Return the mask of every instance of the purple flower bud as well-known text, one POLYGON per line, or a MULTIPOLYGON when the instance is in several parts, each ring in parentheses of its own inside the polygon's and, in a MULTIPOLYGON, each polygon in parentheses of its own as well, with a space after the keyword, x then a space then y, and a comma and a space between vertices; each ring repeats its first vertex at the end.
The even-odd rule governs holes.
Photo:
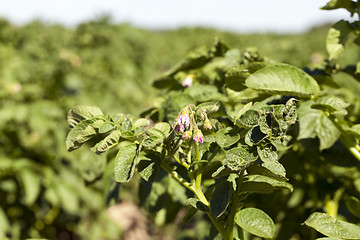
POLYGON ((184 126, 185 128, 189 127, 190 123, 190 117, 188 108, 184 109, 181 113, 181 114, 178 118, 178 122, 179 124, 184 126))
POLYGON ((195 143, 203 143, 204 139, 204 137, 201 131, 200 130, 196 130, 194 134, 194 137, 193 138, 195 143))
POLYGON ((174 130, 177 132, 183 132, 185 130, 184 126, 179 124, 175 124, 174 126, 174 130))
POLYGON ((188 139, 189 141, 192 135, 192 132, 191 131, 187 131, 183 133, 182 138, 187 141, 188 139))

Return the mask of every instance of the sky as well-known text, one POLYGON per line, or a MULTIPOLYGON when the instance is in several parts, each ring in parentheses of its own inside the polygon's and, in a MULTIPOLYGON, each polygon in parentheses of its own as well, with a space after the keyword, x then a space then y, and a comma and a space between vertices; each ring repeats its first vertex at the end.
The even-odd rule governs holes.
POLYGON ((75 26, 82 22, 107 14, 111 16, 114 23, 129 23, 134 26, 152 29, 171 29, 186 26, 202 26, 237 32, 301 32, 320 24, 329 22, 333 23, 343 18, 350 19, 349 13, 343 9, 328 11, 318 9, 325 5, 329 0, 59 0, 58 0, 2 0, 0 11, 0 16, 4 17, 13 23, 21 25, 38 18, 49 23, 58 23, 68 26, 75 26))

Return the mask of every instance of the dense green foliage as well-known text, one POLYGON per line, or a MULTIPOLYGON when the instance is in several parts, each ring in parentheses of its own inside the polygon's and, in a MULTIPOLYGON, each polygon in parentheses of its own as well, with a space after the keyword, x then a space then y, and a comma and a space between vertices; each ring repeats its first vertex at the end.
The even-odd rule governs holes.
MULTIPOLYGON (((177 234, 178 239, 193 238, 206 239, 211 224, 206 215, 195 213, 196 209, 216 217, 218 223, 226 222, 230 213, 237 207, 228 203, 239 198, 244 208, 233 215, 234 223, 241 228, 254 235, 279 239, 315 239, 318 235, 303 223, 330 237, 345 239, 355 236, 359 219, 360 180, 358 162, 354 156, 358 155, 360 93, 359 76, 358 23, 338 22, 326 35, 329 27, 316 29, 301 35, 240 35, 204 29, 182 29, 175 31, 151 32, 122 25, 113 25, 105 18, 83 24, 74 29, 34 22, 22 27, 16 27, 2 19, 0 27, 0 159, 0 236, 18 239, 42 237, 52 239, 78 236, 83 239, 112 239, 121 236, 121 230, 105 216, 105 208, 119 199, 130 198, 141 205, 145 211, 152 214, 153 224, 166 229, 186 207, 185 230, 177 234), (199 156, 188 149, 196 149, 197 145, 184 143, 180 148, 170 145, 181 137, 173 133, 172 126, 179 112, 190 103, 207 111, 213 130, 204 131, 204 142, 198 145, 199 156), (210 199, 208 207, 198 190, 185 191, 176 180, 195 178, 186 166, 198 172, 199 166, 204 167, 203 182, 210 190, 204 197, 210 199), (322 221, 327 221, 344 229, 344 235, 334 235, 322 221), (180 162, 166 162, 159 158, 167 148, 180 162), (174 166, 179 168, 180 177, 167 178, 161 167, 171 173, 174 166), (189 76, 195 81, 191 87, 182 87, 181 82, 189 76), (185 163, 180 160, 190 152, 196 161, 185 163), (192 52, 182 61, 175 65, 188 51, 205 44, 206 46, 192 52), (68 119, 71 130, 66 141, 67 127, 65 117, 70 108, 68 119), (291 112, 297 104, 298 121, 296 125, 291 112), (79 146, 88 141, 95 154, 79 146), (148 121, 145 117, 158 124, 147 130, 148 121), (122 184, 120 195, 118 182, 128 182, 131 177, 134 181, 122 184), (216 35, 223 41, 210 43, 216 35), (348 236, 347 228, 354 232, 348 236), (135 191, 139 185, 139 197, 135 191), (141 113, 143 118, 134 117, 141 113), (89 108, 83 105, 99 106, 89 108), (244 182, 238 182, 245 175, 244 182)), ((197 115, 200 130, 207 120, 197 115)), ((328 9, 337 8, 329 3, 328 9)))

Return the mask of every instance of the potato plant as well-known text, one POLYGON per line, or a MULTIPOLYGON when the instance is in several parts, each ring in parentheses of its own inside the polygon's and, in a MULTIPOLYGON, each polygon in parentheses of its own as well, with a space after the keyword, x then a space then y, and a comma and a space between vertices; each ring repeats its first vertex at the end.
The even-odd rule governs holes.
MULTIPOLYGON (((231 49, 216 38, 212 47, 202 47, 191 52, 181 61, 152 84, 165 93, 155 106, 142 113, 139 118, 128 114, 104 114, 99 108, 92 106, 76 106, 68 112, 68 122, 71 129, 66 140, 68 151, 76 150, 85 143, 91 143, 91 150, 98 155, 117 150, 109 165, 117 182, 123 183, 131 181, 136 171, 141 178, 139 194, 140 201, 146 210, 154 214, 161 212, 171 219, 177 213, 172 209, 174 201, 189 206, 184 222, 188 221, 198 212, 205 214, 211 223, 209 234, 210 239, 247 239, 251 236, 279 239, 316 239, 360 239, 359 219, 360 199, 360 177, 359 173, 360 149, 359 105, 360 87, 360 62, 349 63, 349 59, 359 61, 359 52, 346 53, 347 44, 360 45, 360 21, 351 22, 340 20, 329 30, 326 42, 328 58, 313 67, 301 69, 291 65, 277 62, 262 56, 256 49, 247 49, 241 53, 238 49, 231 49), (299 228, 302 223, 316 230, 305 231, 299 228), (269 203, 267 193, 277 200, 269 203), (296 219, 296 213, 307 218, 296 219), (167 199, 170 194, 172 203, 167 199)), ((328 10, 344 8, 352 15, 359 15, 360 2, 333 0, 322 8, 328 10)))

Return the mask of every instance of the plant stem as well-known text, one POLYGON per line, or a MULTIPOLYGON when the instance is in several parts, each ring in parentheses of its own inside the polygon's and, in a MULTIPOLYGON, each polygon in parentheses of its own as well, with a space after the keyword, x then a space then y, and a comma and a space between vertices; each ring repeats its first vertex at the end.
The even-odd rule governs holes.
POLYGON ((172 156, 175 161, 186 168, 188 171, 189 167, 188 164, 183 161, 179 160, 179 158, 173 154, 172 156))
MULTIPOLYGON (((197 170, 196 171, 195 186, 193 190, 194 193, 200 201, 208 207, 210 207, 210 205, 207 199, 203 193, 201 189, 202 176, 202 172, 203 164, 199 162, 197 170)), ((224 227, 214 218, 210 212, 207 212, 207 214, 210 219, 215 227, 221 235, 224 239, 226 235, 226 231, 224 227)), ((199 161, 201 160, 200 155, 198 143, 195 143, 195 146, 196 160, 199 161)))
MULTIPOLYGON (((205 205, 209 206, 209 202, 208 201, 204 195, 201 189, 202 177, 202 170, 203 164, 201 163, 199 163, 196 170, 195 187, 194 189, 200 201, 204 203, 205 205)), ((201 160, 200 155, 199 148, 197 143, 195 143, 195 148, 196 160, 199 161, 201 160)))
MULTIPOLYGON (((174 170, 167 164, 163 161, 160 166, 166 171, 176 180, 182 185, 186 188, 193 192, 198 199, 204 204, 208 207, 210 207, 210 204, 201 190, 201 182, 202 174, 197 175, 195 185, 188 182, 183 178, 174 170)), ((208 217, 209 217, 213 224, 221 235, 222 237, 226 236, 226 232, 223 226, 212 216, 210 212, 207 212, 208 217)), ((197 156, 199 157, 198 153, 197 156)))
MULTIPOLYGON (((233 194, 232 199, 232 205, 228 219, 229 219, 228 223, 228 227, 227 238, 225 239, 233 239, 234 220, 236 212, 237 212, 238 208, 239 194, 240 194, 241 186, 243 179, 244 169, 243 172, 242 170, 238 179, 237 178, 237 183, 236 190, 233 194)), ((242 233, 241 233, 242 235, 244 234, 242 233)))
POLYGON ((161 165, 161 167, 165 170, 170 174, 172 175, 172 177, 185 187, 190 190, 193 191, 192 189, 192 185, 183 178, 174 170, 169 166, 166 163, 162 162, 161 165))

